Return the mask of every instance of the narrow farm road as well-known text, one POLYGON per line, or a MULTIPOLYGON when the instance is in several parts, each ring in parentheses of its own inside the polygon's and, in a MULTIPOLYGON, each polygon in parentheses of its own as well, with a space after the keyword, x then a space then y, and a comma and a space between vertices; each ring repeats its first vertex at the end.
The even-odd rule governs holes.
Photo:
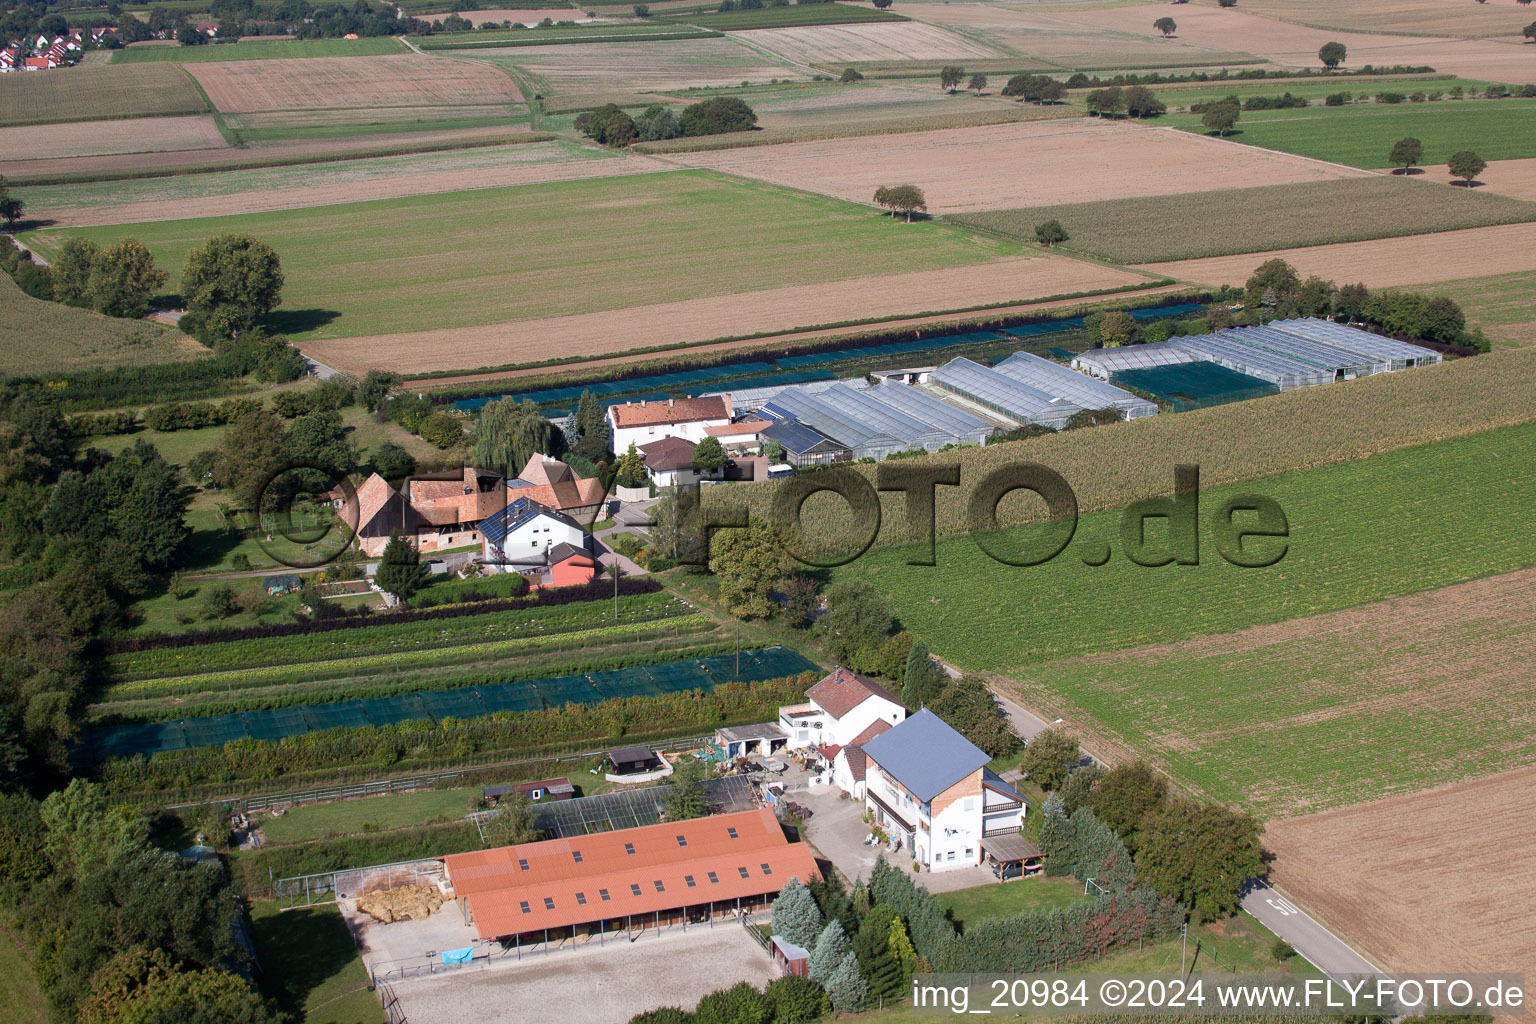
POLYGON ((1311 916, 1264 883, 1258 883, 1241 899, 1242 907, 1283 940, 1290 944, 1300 955, 1330 977, 1381 973, 1377 967, 1311 916))

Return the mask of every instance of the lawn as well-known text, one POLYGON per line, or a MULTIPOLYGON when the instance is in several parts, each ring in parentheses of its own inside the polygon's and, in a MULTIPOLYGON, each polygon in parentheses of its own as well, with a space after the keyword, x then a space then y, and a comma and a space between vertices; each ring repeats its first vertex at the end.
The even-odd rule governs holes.
POLYGON ((989 883, 972 888, 937 894, 937 901, 961 930, 985 920, 1015 915, 1027 911, 1062 908, 1085 899, 1082 884, 1072 877, 1054 878, 1037 877, 1016 880, 1005 883, 989 883))
POLYGON ((1058 219, 1070 238, 1061 248, 1125 263, 1150 263, 1419 234, 1536 220, 1536 203, 1401 177, 1367 177, 1061 205, 958 215, 949 219, 1023 240, 1032 239, 1035 225, 1058 219))
POLYGON ((384 1017, 378 998, 368 987, 368 974, 353 940, 335 905, 279 912, 276 902, 259 902, 251 904, 252 931, 265 991, 278 1001, 280 1008, 304 1024, 380 1024, 384 1017))
POLYGON ((1435 293, 1449 297, 1462 304, 1470 322, 1479 323, 1495 341, 1508 344, 1529 345, 1536 341, 1536 272, 1526 271, 1489 277, 1455 280, 1434 286, 1435 293))
POLYGON ((184 63, 237 60, 359 56, 396 54, 404 52, 401 43, 393 36, 352 39, 324 39, 227 43, 169 47, 130 47, 113 52, 111 64, 158 62, 184 63))
POLYGON ((474 789, 438 789, 322 804, 313 804, 291 808, 281 816, 265 819, 261 826, 264 837, 271 843, 295 843, 458 819, 477 808, 480 790, 474 789))
POLYGON ((741 10, 722 13, 663 16, 657 20, 682 22, 724 31, 857 23, 908 21, 906 17, 890 12, 844 4, 827 3, 823 4, 766 7, 755 10, 741 10))
POLYGON ((829 279, 973 265, 1022 252, 1016 244, 979 239, 961 228, 936 222, 901 226, 857 205, 699 170, 430 195, 260 214, 33 233, 26 241, 52 253, 69 235, 84 235, 104 244, 131 235, 150 247, 161 267, 176 271, 188 250, 213 233, 253 232, 275 247, 286 276, 283 307, 268 318, 268 327, 302 340, 476 325, 625 308, 630 306, 822 282, 829 279))
POLYGON ((8 930, 0 929, 0 1004, 5 1007, 8 1024, 43 1024, 47 1019, 43 998, 38 989, 27 954, 8 930))
POLYGON ((169 64, 152 64, 139 67, 116 67, 109 65, 88 65, 52 73, 0 75, 0 126, 205 113, 208 105, 187 75, 169 64))
MULTIPOLYGON (((1364 104, 1332 108, 1315 106, 1301 109, 1243 112, 1231 140, 1363 168, 1388 167, 1391 148, 1401 138, 1412 136, 1423 142, 1425 166, 1442 165, 1432 173, 1443 174, 1443 164, 1453 152, 1471 148, 1488 161, 1536 157, 1536 100, 1510 98, 1498 100, 1442 101, 1438 103, 1364 104)), ((1378 91, 1411 92, 1416 90, 1402 83, 1375 89, 1368 83, 1339 83, 1339 91, 1378 91)), ((1160 122, 1205 133, 1198 115, 1173 114, 1160 122)))

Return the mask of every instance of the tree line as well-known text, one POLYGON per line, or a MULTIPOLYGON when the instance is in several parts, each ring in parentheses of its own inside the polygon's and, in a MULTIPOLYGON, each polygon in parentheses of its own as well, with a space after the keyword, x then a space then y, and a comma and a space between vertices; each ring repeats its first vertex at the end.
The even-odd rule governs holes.
POLYGON ((660 104, 653 104, 634 117, 613 103, 576 115, 574 128, 598 143, 616 148, 623 148, 639 142, 656 141, 680 137, 696 137, 747 131, 756 127, 757 115, 743 100, 733 97, 716 97, 683 107, 680 113, 660 104))

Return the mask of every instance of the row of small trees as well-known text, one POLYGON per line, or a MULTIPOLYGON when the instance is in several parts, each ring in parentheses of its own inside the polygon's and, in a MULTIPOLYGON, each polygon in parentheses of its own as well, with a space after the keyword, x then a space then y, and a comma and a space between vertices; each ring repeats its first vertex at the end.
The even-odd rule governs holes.
MULTIPOLYGON (((1461 150, 1451 155, 1447 162, 1447 167, 1452 177, 1461 180, 1466 187, 1471 187, 1477 176, 1489 166, 1475 151, 1461 150)), ((1412 168, 1420 164, 1423 158, 1423 143, 1415 137, 1405 137, 1394 144, 1389 154, 1388 161, 1392 166, 1401 168, 1403 173, 1412 173, 1412 168)))
POLYGON ((891 211, 893 217, 898 212, 905 213, 909 224, 914 212, 923 212, 927 210, 925 194, 919 186, 912 184, 904 184, 893 186, 879 186, 872 197, 875 204, 891 211))

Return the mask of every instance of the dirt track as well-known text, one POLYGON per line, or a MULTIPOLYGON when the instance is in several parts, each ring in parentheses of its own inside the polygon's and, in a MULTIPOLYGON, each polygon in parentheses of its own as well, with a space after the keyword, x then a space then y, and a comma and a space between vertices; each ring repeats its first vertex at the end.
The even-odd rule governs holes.
POLYGON ((1459 279, 1536 270, 1536 224, 1516 224, 1386 239, 1183 261, 1139 265, 1141 269, 1178 279, 1215 286, 1242 283, 1263 261, 1279 257, 1293 264, 1303 277, 1315 274, 1340 284, 1360 282, 1372 287, 1421 285, 1459 279))
POLYGON ((1271 877, 1277 887, 1389 970, 1523 972, 1527 975, 1527 1002, 1536 984, 1536 877, 1536 819, 1530 800, 1536 789, 1536 766, 1469 782, 1279 822, 1268 827, 1263 843, 1275 856, 1271 877))
POLYGON ((928 271, 783 288, 525 322, 302 343, 303 351, 331 367, 358 374, 376 368, 406 373, 500 365, 574 355, 602 355, 654 346, 706 342, 712 339, 874 317, 912 315, 939 308, 961 308, 1126 285, 1143 279, 1131 273, 1055 256, 1005 260, 976 267, 928 271))
POLYGON ((756 147, 676 155, 676 162, 720 170, 868 204, 876 187, 898 180, 922 186, 932 213, 953 213, 1324 180, 1370 173, 1177 131, 1092 119, 1072 119, 756 147))

